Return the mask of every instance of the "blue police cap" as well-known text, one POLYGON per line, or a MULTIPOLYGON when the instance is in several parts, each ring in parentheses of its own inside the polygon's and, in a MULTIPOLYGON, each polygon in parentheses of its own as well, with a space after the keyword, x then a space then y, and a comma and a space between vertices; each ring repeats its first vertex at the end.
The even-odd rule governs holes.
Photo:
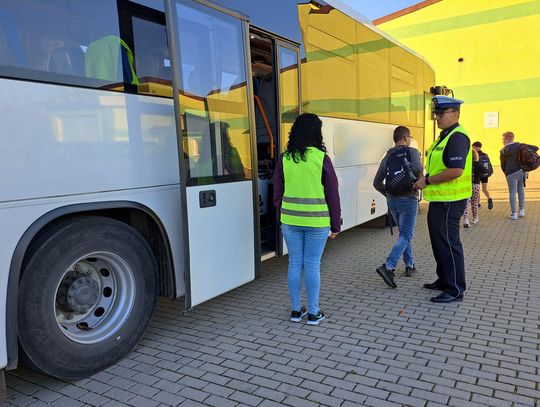
POLYGON ((445 96, 440 95, 432 97, 432 111, 437 112, 444 111, 445 109, 452 108, 459 109, 461 105, 465 101, 445 96))

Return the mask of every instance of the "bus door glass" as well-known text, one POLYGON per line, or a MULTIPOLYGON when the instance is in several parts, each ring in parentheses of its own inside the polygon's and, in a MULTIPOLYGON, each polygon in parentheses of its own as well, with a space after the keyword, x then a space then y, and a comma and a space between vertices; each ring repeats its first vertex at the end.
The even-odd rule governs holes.
POLYGON ((243 17, 223 9, 191 0, 168 0, 166 4, 169 41, 171 52, 179 153, 183 216, 186 298, 186 310, 254 279, 259 262, 258 220, 254 202, 257 195, 254 179, 252 123, 253 111, 250 77, 247 64, 249 52, 246 46, 248 38, 248 23, 243 17))
MULTIPOLYGON (((284 151, 287 145, 289 133, 296 118, 301 112, 301 89, 299 69, 300 68, 299 51, 299 47, 294 44, 281 41, 276 41, 277 55, 278 62, 279 106, 280 150, 284 151)), ((279 254, 285 254, 287 251, 280 231, 278 230, 280 246, 279 250, 279 254)))

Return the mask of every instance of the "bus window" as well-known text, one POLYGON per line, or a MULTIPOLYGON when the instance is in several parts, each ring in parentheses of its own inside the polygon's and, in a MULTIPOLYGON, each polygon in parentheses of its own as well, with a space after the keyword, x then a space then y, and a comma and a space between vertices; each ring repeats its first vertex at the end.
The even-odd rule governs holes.
POLYGON ((33 80, 90 87, 123 90, 123 83, 137 83, 132 51, 120 36, 117 5, 115 1, 105 0, 74 0, 67 2, 48 2, 41 0, 3 0, 0 4, 0 76, 29 79, 33 80))
POLYGON ((182 81, 180 85, 180 102, 182 114, 184 149, 189 159, 189 174, 188 185, 200 185, 243 180, 251 177, 251 157, 250 134, 242 26, 238 20, 191 2, 189 6, 179 5, 178 13, 179 17, 180 58, 182 74, 182 81))
POLYGON ((164 25, 137 17, 133 17, 133 31, 134 41, 135 63, 139 80, 138 89, 139 93, 172 97, 171 67, 169 54, 167 46, 166 30, 164 25))

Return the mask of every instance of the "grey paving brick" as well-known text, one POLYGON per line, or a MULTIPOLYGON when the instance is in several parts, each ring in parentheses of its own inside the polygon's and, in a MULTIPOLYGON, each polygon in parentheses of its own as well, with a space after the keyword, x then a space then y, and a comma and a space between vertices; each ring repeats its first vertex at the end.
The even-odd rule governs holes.
POLYGON ((406 395, 408 395, 411 393, 412 389, 411 387, 398 384, 393 382, 379 381, 377 384, 377 388, 388 391, 388 392, 393 393, 398 393, 406 395))
POLYGON ((510 393, 503 391, 499 390, 495 390, 494 397, 513 402, 531 406, 536 404, 538 400, 535 400, 534 398, 521 395, 514 393, 510 393))
POLYGON ((250 406, 258 406, 263 400, 262 398, 254 395, 239 391, 235 391, 235 392, 231 394, 229 398, 233 400, 235 400, 239 402, 244 403, 250 406))
POLYGON ((482 406, 503 407, 512 407, 513 402, 496 398, 483 396, 478 394, 473 394, 471 400, 473 402, 475 402, 484 405, 482 406))
POLYGON ((115 401, 126 402, 135 396, 132 392, 130 392, 117 388, 112 388, 104 393, 103 392, 103 396, 115 400, 115 401))
POLYGON ((284 405, 295 407, 299 406, 312 407, 318 407, 319 405, 318 403, 312 402, 306 399, 299 398, 294 396, 289 396, 281 403, 284 405))
POLYGON ((287 393, 263 387, 258 387, 253 394, 262 398, 262 399, 266 399, 278 402, 284 401, 283 400, 287 397, 287 393))
POLYGON ((19 392, 14 393, 16 394, 8 394, 7 401, 6 405, 10 406, 25 407, 34 402, 36 400, 35 399, 29 396, 19 392))
POLYGON ((263 400, 259 405, 259 407, 282 407, 282 404, 271 400, 263 400))
POLYGON ((424 407, 426 403, 426 400, 414 397, 399 394, 395 393, 397 394, 391 394, 388 398, 387 400, 390 401, 397 403, 403 406, 424 407))
POLYGON ((197 390, 197 389, 189 387, 183 387, 178 394, 188 399, 195 401, 201 402, 209 396, 209 394, 205 392, 197 390))
POLYGON ((339 407, 343 404, 343 400, 339 398, 331 396, 332 395, 317 393, 319 392, 311 391, 307 397, 307 399, 313 402, 318 403, 323 406, 335 407, 339 407))
POLYGON ((127 404, 134 407, 157 407, 160 403, 157 401, 153 400, 140 396, 137 395, 128 401, 127 404))
POLYGON ((29 407, 48 407, 51 405, 48 403, 40 400, 36 400, 31 404, 30 403, 29 407))
POLYGON ((212 395, 206 399, 204 403, 206 405, 218 407, 233 407, 238 405, 237 401, 229 400, 229 399, 214 395, 212 395))
POLYGON ((65 396, 61 396, 61 397, 57 399, 52 403, 50 405, 54 406, 63 407, 81 407, 83 404, 83 402, 73 399, 69 398, 65 396))
POLYGON ((98 394, 92 392, 88 392, 84 394, 79 398, 79 401, 83 401, 83 402, 92 406, 98 407, 103 405, 109 401, 109 399, 98 394))
POLYGON ((372 397, 368 397, 363 403, 365 406, 380 407, 399 407, 404 405, 397 403, 396 403, 386 400, 377 399, 372 397))
POLYGON ((458 407, 485 407, 486 405, 471 401, 461 399, 457 398, 451 397, 448 403, 449 406, 458 407))
POLYGON ((174 407, 177 406, 185 400, 184 398, 178 395, 164 391, 159 391, 159 392, 155 394, 152 398, 154 400, 160 403, 165 405, 174 407))

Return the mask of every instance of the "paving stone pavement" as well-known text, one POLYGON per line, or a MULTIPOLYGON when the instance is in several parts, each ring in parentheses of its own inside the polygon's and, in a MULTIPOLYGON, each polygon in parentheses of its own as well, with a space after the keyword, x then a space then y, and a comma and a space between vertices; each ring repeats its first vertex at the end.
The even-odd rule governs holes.
POLYGON ((468 289, 463 302, 444 305, 431 304, 428 300, 433 293, 420 287, 423 283, 434 281, 435 268, 426 227, 426 206, 422 204, 414 244, 418 273, 409 279, 398 272, 396 290, 388 289, 374 270, 384 260, 393 240, 388 229, 354 228, 329 242, 323 258, 321 305, 328 319, 316 327, 288 322, 289 305, 286 281, 287 258, 272 259, 263 263, 263 271, 260 279, 199 306, 184 316, 181 301, 160 300, 150 328, 144 339, 128 357, 106 370, 87 379, 67 383, 21 368, 7 374, 8 406, 104 406, 164 407, 169 406, 381 406, 540 406, 540 296, 540 251, 539 247, 540 187, 528 187, 527 218, 509 221, 504 184, 491 185, 496 207, 489 211, 484 203, 480 211, 480 222, 469 229, 462 229, 462 239, 465 247, 468 289))

